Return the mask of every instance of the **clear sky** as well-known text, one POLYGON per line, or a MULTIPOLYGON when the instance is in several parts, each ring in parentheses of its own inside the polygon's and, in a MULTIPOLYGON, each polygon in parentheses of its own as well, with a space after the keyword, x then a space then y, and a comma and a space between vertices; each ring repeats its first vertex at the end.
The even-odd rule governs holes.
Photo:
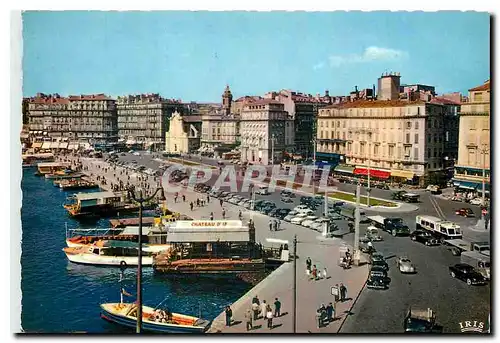
POLYGON ((372 87, 383 72, 401 72, 401 83, 421 83, 435 86, 438 93, 457 91, 464 92, 490 78, 490 22, 488 13, 464 12, 393 12, 315 12, 260 12, 73 12, 23 12, 23 92, 26 97, 38 93, 81 94, 104 93, 114 96, 135 93, 160 93, 163 97, 181 99, 185 101, 210 101, 219 102, 225 85, 229 84, 235 97, 246 95, 261 95, 270 90, 289 89, 315 94, 330 90, 330 95, 347 95, 356 85, 360 88, 372 87))

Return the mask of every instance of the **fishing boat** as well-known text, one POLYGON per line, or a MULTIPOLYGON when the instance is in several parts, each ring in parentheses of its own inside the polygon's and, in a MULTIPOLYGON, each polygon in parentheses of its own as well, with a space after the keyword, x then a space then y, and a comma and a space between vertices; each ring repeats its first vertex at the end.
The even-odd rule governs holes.
MULTIPOLYGON (((124 262, 130 266, 137 266, 138 262, 138 244, 133 242, 113 240, 101 240, 94 243, 96 244, 73 247, 68 247, 62 248, 69 261, 75 263, 100 266, 120 266, 124 262)), ((153 262, 153 257, 151 252, 143 251, 142 262, 142 266, 152 266, 153 262)))
POLYGON ((55 173, 61 172, 69 168, 70 167, 70 163, 60 162, 48 162, 44 163, 38 163, 37 167, 37 171, 36 175, 54 174, 55 173))
POLYGON ((65 169, 65 170, 52 173, 48 173, 43 176, 47 179, 76 179, 80 178, 84 176, 84 174, 79 172, 74 172, 73 170, 69 169, 65 169))

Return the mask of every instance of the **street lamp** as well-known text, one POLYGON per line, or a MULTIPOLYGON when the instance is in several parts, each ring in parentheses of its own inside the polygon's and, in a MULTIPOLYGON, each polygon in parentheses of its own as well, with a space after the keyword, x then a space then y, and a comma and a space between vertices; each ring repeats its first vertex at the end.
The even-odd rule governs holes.
MULTIPOLYGON (((486 172, 486 154, 489 153, 489 148, 488 144, 484 143, 483 145, 482 143, 482 149, 480 149, 480 152, 483 156, 482 176, 482 206, 485 206, 485 192, 486 172)), ((485 215, 483 214, 482 213, 483 220, 485 219, 485 215)))
POLYGON ((274 165, 274 149, 275 139, 275 135, 273 132, 271 140, 271 165, 274 165))
POLYGON ((130 198, 135 202, 139 203, 139 221, 138 244, 138 253, 137 276, 137 316, 136 333, 141 333, 142 327, 142 220, 143 204, 151 200, 160 192, 159 201, 166 201, 163 188, 157 188, 155 192, 151 196, 147 197, 144 195, 142 189, 138 189, 138 193, 137 195, 130 189, 127 191, 130 198))
POLYGON ((312 181, 313 191, 313 195, 315 195, 315 185, 316 167, 316 148, 317 150, 316 143, 316 137, 313 137, 312 141, 313 145, 313 177, 312 181))

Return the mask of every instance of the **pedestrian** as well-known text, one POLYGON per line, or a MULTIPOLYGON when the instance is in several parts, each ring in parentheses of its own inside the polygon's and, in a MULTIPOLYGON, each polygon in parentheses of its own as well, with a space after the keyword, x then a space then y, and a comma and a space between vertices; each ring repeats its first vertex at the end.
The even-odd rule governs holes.
POLYGON ((186 197, 183 193, 182 198, 184 203, 186 201, 186 197))
POLYGON ((346 299, 347 293, 347 289, 345 285, 342 282, 340 285, 340 290, 339 288, 340 294, 340 299, 343 303, 346 299))
POLYGON ((260 304, 261 310, 262 318, 266 318, 267 310, 267 304, 265 300, 262 300, 264 301, 260 304))
POLYGON ((282 254, 283 248, 283 244, 281 244, 279 250, 279 257, 280 259, 282 254))
POLYGON ((278 227, 277 222, 276 220, 275 220, 273 221, 274 231, 277 231, 277 225, 278 227))
POLYGON ((317 280, 318 275, 317 273, 317 269, 316 265, 313 265, 312 271, 311 275, 312 273, 312 278, 315 280, 317 280))
POLYGON ((255 322, 258 318, 259 314, 259 304, 257 303, 252 303, 253 319, 255 322))
POLYGON ((225 312, 226 318, 226 326, 230 326, 231 325, 232 311, 230 307, 231 306, 226 306, 225 312))
POLYGON ((272 221, 269 221, 269 230, 272 231, 273 229, 272 221))
POLYGON ((193 206, 194 206, 192 201, 191 203, 190 201, 190 210, 193 211, 193 206))
POLYGON ((331 322, 333 319, 333 314, 334 310, 332 302, 330 302, 326 308, 327 320, 329 322, 331 322))
POLYGON ((221 208, 223 205, 223 201, 224 200, 220 199, 220 204, 221 208))
POLYGON ((174 203, 177 203, 177 195, 175 195, 174 198, 174 203))
POLYGON ((210 203, 210 197, 211 196, 207 195, 207 203, 210 203))
POLYGON ((277 223, 278 230, 280 230, 281 222, 280 218, 279 220, 278 218, 277 223))
POLYGON ((276 317, 280 317, 281 313, 281 302, 277 299, 279 298, 275 298, 274 306, 275 306, 274 316, 276 317))
POLYGON ((260 302, 258 297, 256 294, 252 300, 252 304, 255 303, 258 305, 260 305, 260 302))
POLYGON ((267 306, 266 316, 268 321, 267 324, 268 328, 271 329, 273 328, 272 320, 273 318, 273 314, 272 310, 270 306, 267 306))
POLYGON ((239 213, 238 218, 239 216, 239 220, 242 220, 242 212, 240 209, 239 213))
POLYGON ((253 326, 252 323, 252 313, 250 309, 247 309, 246 314, 245 312, 246 329, 248 331, 252 330, 253 326))
POLYGON ((311 269, 312 262, 309 256, 306 261, 306 267, 309 272, 311 269))
POLYGON ((322 278, 325 279, 327 278, 327 270, 325 266, 323 269, 322 276, 322 278))
POLYGON ((319 330, 322 326, 322 320, 321 313, 320 309, 317 309, 316 313, 316 317, 317 327, 319 330))
POLYGON ((210 214, 210 220, 214 220, 214 215, 212 211, 210 214))
POLYGON ((197 208, 198 207, 200 206, 200 202, 199 197, 196 201, 197 208))

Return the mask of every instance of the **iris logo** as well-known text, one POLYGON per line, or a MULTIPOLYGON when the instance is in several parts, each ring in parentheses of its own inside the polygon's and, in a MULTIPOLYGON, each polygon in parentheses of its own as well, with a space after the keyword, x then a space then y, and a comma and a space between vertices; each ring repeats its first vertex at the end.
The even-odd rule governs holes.
POLYGON ((482 333, 484 329, 484 322, 472 321, 466 321, 462 322, 459 322, 461 332, 475 332, 482 333))

